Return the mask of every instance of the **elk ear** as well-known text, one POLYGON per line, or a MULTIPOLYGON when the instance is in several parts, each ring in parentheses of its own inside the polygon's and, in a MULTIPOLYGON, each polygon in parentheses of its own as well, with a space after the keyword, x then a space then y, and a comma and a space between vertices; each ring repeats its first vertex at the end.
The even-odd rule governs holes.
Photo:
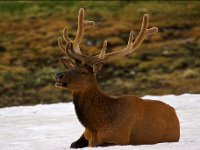
POLYGON ((75 64, 70 60, 62 58, 61 61, 64 66, 69 69, 71 69, 75 67, 75 64))
POLYGON ((97 63, 93 65, 93 72, 95 75, 99 73, 102 68, 104 64, 103 62, 99 62, 101 63, 97 63))
POLYGON ((79 65, 83 63, 79 60, 77 59, 76 59, 75 60, 75 64, 79 65))

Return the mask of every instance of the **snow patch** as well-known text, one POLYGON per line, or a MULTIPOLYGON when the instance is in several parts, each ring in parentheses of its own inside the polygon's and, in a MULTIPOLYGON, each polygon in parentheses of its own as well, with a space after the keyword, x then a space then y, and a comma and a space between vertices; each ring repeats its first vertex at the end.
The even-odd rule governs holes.
MULTIPOLYGON (((44 105, 28 106, 24 106, 5 108, 0 109, 0 149, 3 150, 65 150, 70 149, 70 144, 79 138, 84 130, 84 129, 79 122, 75 114, 74 107, 72 103, 61 103, 57 104, 44 105)), ((146 150, 144 149, 153 150, 161 149, 164 150, 169 150, 173 149, 178 150, 199 150, 200 148, 200 94, 185 94, 177 96, 173 95, 157 96, 146 96, 142 98, 149 99, 160 100, 169 104, 175 108, 178 116, 180 120, 181 130, 181 140, 177 143, 163 143, 152 145, 130 146, 113 146, 103 148, 99 147, 95 149, 106 149, 111 150, 116 149, 133 150, 146 150)), ((89 148, 83 148, 86 149, 91 149, 89 148)))

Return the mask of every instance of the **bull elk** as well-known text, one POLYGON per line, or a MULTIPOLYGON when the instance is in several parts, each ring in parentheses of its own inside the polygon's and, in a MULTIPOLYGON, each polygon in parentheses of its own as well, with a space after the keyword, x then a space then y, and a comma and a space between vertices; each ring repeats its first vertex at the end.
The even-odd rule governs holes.
POLYGON ((140 32, 133 42, 134 35, 132 30, 130 34, 127 46, 123 49, 118 51, 107 53, 106 52, 107 41, 104 41, 101 52, 97 55, 89 56, 82 53, 79 46, 83 37, 84 30, 95 25, 94 21, 88 21, 84 20, 84 9, 81 8, 79 11, 77 32, 75 40, 71 40, 68 36, 66 27, 64 28, 63 33, 64 44, 61 37, 58 38, 58 44, 61 49, 70 59, 61 59, 63 64, 68 69, 55 75, 56 82, 55 86, 59 88, 64 88, 73 92, 73 102, 75 106, 76 115, 81 123, 85 128, 85 131, 79 139, 71 144, 71 148, 80 148, 88 146, 93 147, 99 146, 120 145, 130 145, 153 144, 164 142, 175 142, 179 141, 180 135, 180 128, 178 119, 174 108, 167 104, 156 100, 146 100, 130 95, 125 95, 117 97, 109 96, 103 93, 98 84, 96 76, 102 68, 103 64, 107 62, 130 54, 136 50, 147 36, 157 32, 158 31, 157 27, 148 28, 149 15, 145 14, 143 20, 140 32))

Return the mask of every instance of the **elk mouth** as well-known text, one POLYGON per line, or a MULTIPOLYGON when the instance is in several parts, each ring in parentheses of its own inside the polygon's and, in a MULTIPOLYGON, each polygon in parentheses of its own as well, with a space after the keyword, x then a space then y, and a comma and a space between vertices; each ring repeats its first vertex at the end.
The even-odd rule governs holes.
POLYGON ((56 87, 66 87, 67 86, 67 82, 60 81, 56 81, 55 86, 56 87))

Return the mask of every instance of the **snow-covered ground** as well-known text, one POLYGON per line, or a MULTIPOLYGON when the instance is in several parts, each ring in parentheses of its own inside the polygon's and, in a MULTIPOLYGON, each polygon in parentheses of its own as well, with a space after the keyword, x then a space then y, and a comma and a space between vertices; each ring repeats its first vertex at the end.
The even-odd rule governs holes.
MULTIPOLYGON (((0 150, 64 150, 69 149, 71 143, 77 139, 83 133, 83 128, 77 119, 75 113, 73 103, 69 103, 65 104, 61 103, 59 104, 44 105, 30 106, 22 106, 18 107, 4 108, 0 109, 0 150)), ((153 145, 131 146, 114 146, 102 148, 112 150, 112 149, 137 150, 164 150, 168 149, 172 150, 191 150, 193 149, 200 150, 200 94, 186 94, 178 96, 171 95, 163 96, 145 96, 145 98, 161 100, 171 105, 176 109, 178 116, 180 120, 181 128, 181 140, 177 143, 164 143, 153 145)), ((99 147, 98 149, 103 149, 99 147)))

